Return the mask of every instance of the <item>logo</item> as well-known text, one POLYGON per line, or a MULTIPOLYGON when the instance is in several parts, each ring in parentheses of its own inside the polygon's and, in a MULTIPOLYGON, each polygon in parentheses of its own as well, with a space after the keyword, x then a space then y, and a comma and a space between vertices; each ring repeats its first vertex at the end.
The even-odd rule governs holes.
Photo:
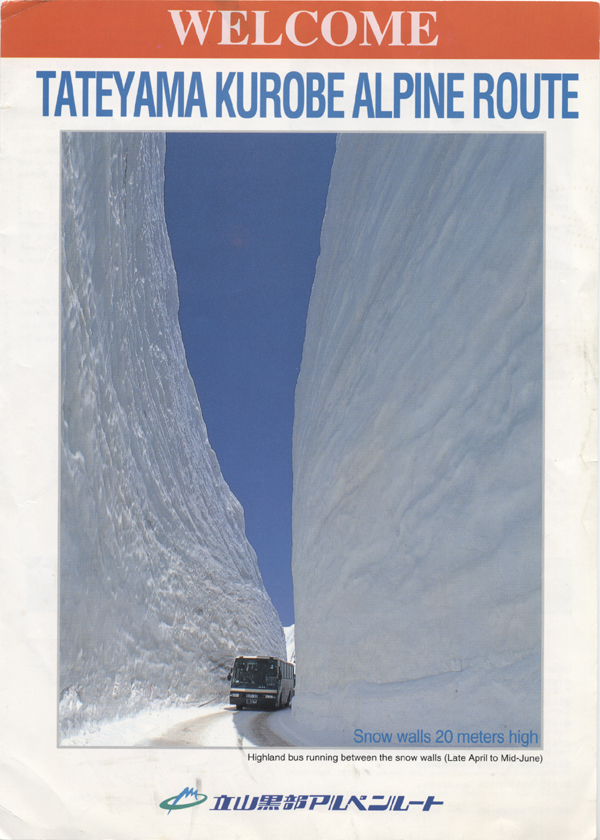
MULTIPOLYGON (((307 811, 318 810, 327 810, 333 812, 355 811, 372 812, 399 812, 413 811, 431 812, 432 806, 443 806, 445 802, 430 795, 420 800, 408 800, 408 796, 383 794, 379 795, 318 794, 286 794, 230 795, 222 794, 214 797, 214 803, 210 811, 251 811, 266 812, 303 810, 307 811)), ((160 808, 168 811, 177 810, 196 806, 206 801, 208 796, 200 793, 197 789, 185 787, 178 795, 170 797, 160 803, 160 808), (192 798, 193 801, 182 802, 182 800, 192 798)))
POLYGON ((167 810, 170 815, 171 810, 177 810, 196 806, 205 802, 208 798, 206 794, 201 794, 195 789, 186 787, 177 795, 167 798, 158 807, 167 810), (189 797, 195 797, 194 801, 182 803, 179 801, 189 797))

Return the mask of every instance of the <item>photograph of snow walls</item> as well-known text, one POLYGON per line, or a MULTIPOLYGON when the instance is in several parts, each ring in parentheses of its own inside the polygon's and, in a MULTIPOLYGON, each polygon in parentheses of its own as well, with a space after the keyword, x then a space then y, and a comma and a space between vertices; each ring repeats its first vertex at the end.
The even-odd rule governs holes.
POLYGON ((211 703, 238 722, 248 715, 269 715, 281 737, 271 745, 351 747, 540 747, 542 742, 543 420, 543 285, 544 137, 540 134, 144 134, 64 133, 62 151, 62 438, 61 442, 59 740, 147 711, 211 703), (297 683, 292 708, 276 712, 239 711, 229 705, 227 676, 236 655, 295 657, 297 683), (191 251, 179 245, 179 226, 191 251))

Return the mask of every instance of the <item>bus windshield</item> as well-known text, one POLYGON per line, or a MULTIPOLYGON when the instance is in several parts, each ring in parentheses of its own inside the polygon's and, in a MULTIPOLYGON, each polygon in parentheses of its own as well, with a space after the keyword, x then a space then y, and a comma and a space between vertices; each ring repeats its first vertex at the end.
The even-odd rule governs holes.
POLYGON ((232 686, 251 686, 255 688, 268 688, 277 686, 278 668, 276 660, 254 659, 237 660, 234 666, 232 676, 232 686))

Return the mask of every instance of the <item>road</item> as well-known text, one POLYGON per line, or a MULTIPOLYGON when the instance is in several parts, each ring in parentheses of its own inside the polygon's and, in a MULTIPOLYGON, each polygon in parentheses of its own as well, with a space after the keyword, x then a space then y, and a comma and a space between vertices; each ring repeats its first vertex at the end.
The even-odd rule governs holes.
POLYGON ((189 719, 169 728, 163 733, 146 740, 142 745, 157 748, 174 748, 207 746, 212 747, 285 747, 293 745, 271 729, 272 715, 290 715, 289 710, 263 711, 236 710, 230 706, 225 706, 219 711, 189 719))

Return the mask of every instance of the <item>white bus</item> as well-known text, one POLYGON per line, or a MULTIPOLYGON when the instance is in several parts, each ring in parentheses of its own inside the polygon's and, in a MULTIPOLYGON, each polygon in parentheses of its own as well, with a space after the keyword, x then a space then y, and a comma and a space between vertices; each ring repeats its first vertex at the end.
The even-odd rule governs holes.
POLYGON ((295 683, 295 676, 293 664, 274 657, 262 656, 240 656, 235 659, 232 669, 228 675, 228 679, 231 683, 229 696, 230 704, 235 705, 239 711, 245 706, 272 709, 277 709, 290 705, 294 693, 295 683))

